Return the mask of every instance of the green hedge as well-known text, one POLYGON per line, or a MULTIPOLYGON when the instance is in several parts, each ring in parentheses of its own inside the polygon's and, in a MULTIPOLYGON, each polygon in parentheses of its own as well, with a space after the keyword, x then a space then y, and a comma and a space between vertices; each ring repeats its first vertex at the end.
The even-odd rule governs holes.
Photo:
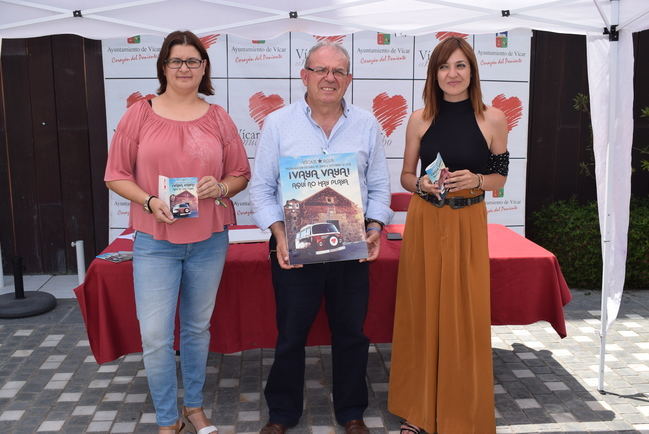
MULTIPOLYGON (((601 288, 602 261, 601 256, 601 242, 596 201, 580 204, 576 199, 565 201, 557 201, 534 213, 526 230, 527 237, 557 255, 564 277, 571 288, 586 288, 597 289, 601 288)), ((630 212, 625 288, 649 289, 649 198, 632 198, 630 212)))

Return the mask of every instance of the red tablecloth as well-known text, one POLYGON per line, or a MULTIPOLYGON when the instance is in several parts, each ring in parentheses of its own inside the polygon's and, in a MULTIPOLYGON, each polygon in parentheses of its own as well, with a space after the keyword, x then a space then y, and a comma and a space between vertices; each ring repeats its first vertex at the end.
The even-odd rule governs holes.
MULTIPOLYGON (((501 225, 489 225, 489 242, 491 273, 492 325, 522 325, 547 320, 562 338, 566 336, 563 308, 572 298, 560 270, 556 257, 548 251, 501 225)), ((276 336, 274 296, 271 281, 267 243, 233 244, 229 249, 212 319, 210 351, 230 353, 253 348, 272 348, 275 344, 276 336)), ((125 354, 142 351, 134 300, 131 261, 117 263, 96 259, 90 264, 84 283, 74 290, 85 321, 92 351, 98 363, 111 361, 125 354)), ((401 241, 387 241, 384 232, 380 256, 370 267, 370 297, 365 332, 373 343, 390 342, 392 337, 397 268, 401 241)), ((329 343, 329 333, 326 318, 322 309, 311 330, 308 345, 324 345, 329 343)), ((116 239, 104 252, 132 250, 132 240, 116 239)), ((403 225, 390 225, 387 230, 400 233, 403 225)))

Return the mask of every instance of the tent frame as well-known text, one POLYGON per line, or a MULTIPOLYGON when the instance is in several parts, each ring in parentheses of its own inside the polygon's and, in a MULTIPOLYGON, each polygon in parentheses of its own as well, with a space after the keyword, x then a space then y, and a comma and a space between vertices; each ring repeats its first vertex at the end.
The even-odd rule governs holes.
MULTIPOLYGON (((607 154, 607 165, 605 175, 605 183, 606 187, 603 206, 604 210, 604 221, 602 225, 605 229, 601 235, 602 253, 603 264, 607 264, 610 255, 612 231, 610 213, 610 200, 613 196, 612 185, 612 169, 615 156, 614 147, 617 138, 615 132, 616 128, 611 127, 616 125, 617 113, 617 79, 619 48, 619 31, 617 27, 619 20, 619 0, 611 0, 611 24, 607 26, 610 47, 609 56, 609 100, 607 154)), ((609 268, 604 265, 602 269, 602 285, 600 331, 600 360, 598 374, 598 391, 604 394, 605 361, 606 353, 606 341, 608 329, 608 310, 607 305, 609 293, 609 268)))
MULTIPOLYGON (((629 47, 629 37, 632 32, 649 29, 649 8, 637 0, 591 0, 604 27, 597 27, 598 15, 590 15, 588 24, 554 18, 552 14, 537 16, 531 13, 575 6, 585 10, 588 0, 547 0, 528 6, 503 10, 485 6, 481 3, 469 4, 446 0, 416 0, 420 4, 452 9, 473 14, 468 17, 459 17, 446 21, 438 21, 434 25, 417 23, 402 34, 423 34, 438 31, 467 31, 467 24, 490 22, 489 31, 503 31, 517 27, 585 34, 592 37, 608 34, 607 65, 597 64, 605 70, 596 76, 589 70, 590 94, 602 96, 605 90, 597 89, 597 84, 607 88, 608 114, 606 121, 599 118, 599 125, 607 125, 605 143, 601 143, 602 134, 596 134, 593 121, 596 156, 604 149, 604 161, 595 164, 605 165, 604 173, 598 174, 598 197, 603 265, 600 340, 600 360, 598 390, 603 393, 607 333, 618 312, 624 280, 624 270, 618 262, 626 258, 626 237, 628 229, 628 213, 613 210, 613 181, 621 175, 630 183, 630 168, 624 167, 626 155, 620 155, 620 150, 627 152, 627 136, 621 140, 621 131, 629 128, 625 124, 629 115, 629 107, 618 105, 622 92, 618 93, 618 78, 628 72, 628 56, 620 58, 620 47, 629 47), (626 13, 624 22, 620 23, 622 9, 626 13), (610 16, 605 13, 605 4, 610 6, 610 16), (608 73, 608 84, 601 79, 608 73), (604 178, 604 192, 599 185, 604 178), (624 42, 620 43, 620 36, 624 36, 624 42)), ((353 15, 330 18, 323 14, 343 8, 356 7, 394 7, 393 3, 385 0, 337 0, 320 7, 302 10, 287 10, 226 0, 195 0, 205 4, 222 6, 266 15, 245 20, 193 29, 198 34, 217 32, 276 22, 283 31, 295 31, 298 27, 293 24, 312 22, 335 26, 347 33, 364 30, 394 33, 394 27, 353 22, 353 15)), ((163 35, 175 30, 162 26, 112 17, 105 13, 140 6, 163 4, 169 0, 137 0, 81 10, 71 10, 42 2, 54 0, 0 0, 0 4, 29 8, 50 14, 44 16, 0 24, 0 36, 25 37, 47 34, 39 25, 56 22, 69 33, 77 23, 78 18, 126 26, 118 32, 124 32, 129 28, 163 35), (21 32, 22 28, 29 28, 27 32, 21 32)), ((616 196, 618 201, 628 201, 626 189, 622 197, 616 196)), ((603 61, 604 57, 600 52, 597 60, 603 61)), ((94 31, 86 28, 87 34, 94 31)), ((488 30, 472 32, 483 33, 488 30)))
MULTIPOLYGON (((0 3, 4 3, 34 8, 39 10, 52 12, 54 15, 4 25, 0 25, 0 31, 30 25, 66 19, 72 17, 91 19, 111 23, 135 27, 165 34, 175 30, 132 21, 122 20, 102 15, 102 13, 139 6, 159 3, 163 3, 167 0, 141 0, 82 10, 69 10, 36 2, 21 0, 0 0, 0 3)), ((600 28, 558 20, 542 19, 526 13, 531 11, 560 6, 566 0, 551 0, 540 4, 524 7, 514 10, 504 10, 475 6, 458 4, 447 0, 419 0, 423 3, 442 6, 452 7, 456 9, 479 13, 482 17, 473 16, 465 19, 446 22, 432 26, 422 26, 412 29, 412 33, 422 33, 436 30, 452 28, 456 26, 496 17, 507 18, 517 18, 532 22, 562 26, 568 26, 586 32, 598 32, 600 28)), ((269 14, 268 16, 250 20, 240 21, 224 25, 206 27, 194 30, 196 34, 215 32, 222 32, 230 29, 282 20, 288 18, 301 19, 336 25, 346 25, 357 31, 365 30, 391 32, 389 29, 383 29, 330 19, 317 15, 325 12, 329 12, 342 6, 337 4, 324 7, 308 9, 297 11, 289 11, 265 7, 255 6, 227 0, 198 0, 202 2, 269 14)), ((382 0, 356 0, 342 4, 344 7, 377 4, 382 0)), ((604 20, 606 27, 608 26, 597 0, 593 0, 604 20)), ((503 28, 508 27, 505 23, 503 28)))

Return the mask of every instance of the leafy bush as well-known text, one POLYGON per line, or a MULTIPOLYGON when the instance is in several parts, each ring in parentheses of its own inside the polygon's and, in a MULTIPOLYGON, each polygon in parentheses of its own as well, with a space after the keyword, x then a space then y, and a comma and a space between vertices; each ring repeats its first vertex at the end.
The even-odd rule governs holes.
MULTIPOLYGON (((581 161, 579 164, 580 167, 579 174, 594 178, 595 161, 593 151, 593 135, 592 126, 589 125, 590 137, 585 148, 588 156, 588 161, 581 161)), ((640 154, 638 164, 632 159, 632 165, 635 164, 639 167, 632 166, 632 172, 636 172, 637 168, 644 171, 649 171, 649 144, 641 145, 634 143, 632 149, 640 154)), ((589 95, 578 92, 573 99, 573 110, 584 113, 588 116, 590 125, 590 115, 591 117, 589 95)), ((642 118, 649 119, 649 105, 640 109, 640 113, 636 119, 642 118)))
MULTIPOLYGON (((526 235, 535 242, 557 255, 564 276, 569 286, 575 288, 601 288, 602 267, 601 244, 597 208, 597 204, 593 201, 582 204, 573 199, 566 201, 556 201, 533 214, 526 235)), ((649 198, 632 198, 631 202, 625 285, 626 288, 649 288, 649 198)))

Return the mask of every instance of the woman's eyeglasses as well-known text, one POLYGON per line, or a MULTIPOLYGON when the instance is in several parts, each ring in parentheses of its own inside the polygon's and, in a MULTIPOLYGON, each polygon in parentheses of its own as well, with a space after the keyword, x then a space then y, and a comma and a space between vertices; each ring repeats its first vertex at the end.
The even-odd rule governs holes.
POLYGON ((191 58, 184 60, 177 58, 170 58, 165 61, 165 64, 171 69, 179 69, 182 67, 183 63, 186 64, 189 69, 198 69, 202 65, 204 61, 203 59, 191 58))

